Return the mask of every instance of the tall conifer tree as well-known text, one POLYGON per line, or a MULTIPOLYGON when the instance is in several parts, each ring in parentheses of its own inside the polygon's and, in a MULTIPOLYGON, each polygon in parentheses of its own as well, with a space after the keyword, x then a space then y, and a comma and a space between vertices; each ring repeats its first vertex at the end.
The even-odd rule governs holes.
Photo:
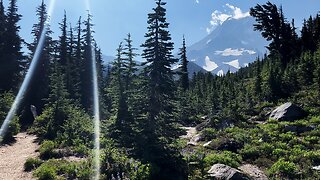
POLYGON ((125 55, 124 60, 126 64, 125 77, 125 89, 128 90, 132 85, 134 77, 136 74, 137 69, 137 65, 134 59, 137 55, 134 51, 138 49, 136 48, 134 48, 132 44, 131 34, 129 33, 125 39, 125 45, 123 54, 125 55))
POLYGON ((185 37, 183 37, 183 41, 182 48, 180 48, 180 54, 179 52, 181 63, 180 74, 181 72, 180 79, 180 84, 182 88, 184 91, 188 89, 189 88, 189 84, 188 69, 188 62, 187 57, 185 37))
POLYGON ((0 92, 7 90, 7 87, 5 87, 7 83, 8 80, 5 75, 7 70, 6 69, 6 63, 7 63, 4 55, 5 53, 5 41, 6 23, 6 17, 5 10, 3 4, 3 0, 1 0, 0 3, 0 92))
MULTIPOLYGON (((24 107, 26 108, 25 112, 29 112, 30 105, 34 105, 40 110, 42 109, 45 103, 44 100, 48 98, 49 92, 49 84, 50 68, 50 64, 52 63, 55 44, 51 36, 52 32, 49 25, 46 21, 48 17, 47 12, 47 8, 46 4, 42 1, 41 6, 37 7, 36 14, 38 17, 38 23, 34 24, 31 34, 33 35, 34 39, 32 43, 28 47, 31 53, 29 57, 29 63, 35 55, 36 48, 39 46, 41 49, 40 54, 35 72, 33 78, 31 82, 26 101, 26 105, 24 107), (40 40, 42 34, 44 37, 42 43, 40 40)), ((31 119, 33 118, 28 118, 31 119)))
POLYGON ((82 103, 83 107, 87 110, 91 110, 89 109, 92 108, 93 100, 93 95, 92 84, 93 79, 92 62, 96 58, 92 57, 93 53, 93 39, 92 35, 93 31, 92 30, 93 24, 91 23, 92 17, 89 13, 87 18, 84 22, 85 28, 83 31, 84 32, 83 37, 84 40, 83 45, 83 58, 81 66, 82 67, 81 80, 82 103))
POLYGON ((160 168, 158 172, 154 171, 151 178, 158 179, 164 179, 172 177, 176 179, 185 178, 181 166, 181 160, 176 150, 169 146, 177 136, 177 132, 173 125, 174 123, 174 118, 173 114, 175 110, 173 102, 175 89, 173 77, 173 73, 170 68, 177 60, 173 58, 172 52, 173 46, 168 28, 169 24, 166 20, 166 10, 164 7, 166 3, 160 0, 156 0, 156 7, 154 8, 152 13, 148 14, 148 32, 145 34, 146 40, 142 46, 144 49, 142 55, 146 60, 144 71, 148 76, 148 98, 146 124, 143 131, 145 136, 144 150, 143 151, 145 159, 152 164, 153 164, 155 169, 160 168), (165 174, 170 175, 169 177, 165 174))
POLYGON ((10 0, 8 8, 6 18, 6 22, 4 34, 4 51, 3 62, 2 66, 3 70, 0 75, 1 78, 0 83, 0 90, 2 86, 3 91, 4 90, 16 89, 18 84, 21 80, 20 73, 22 69, 22 65, 23 55, 21 49, 22 38, 19 35, 20 26, 18 24, 21 18, 21 16, 18 12, 17 4, 17 0, 10 0))

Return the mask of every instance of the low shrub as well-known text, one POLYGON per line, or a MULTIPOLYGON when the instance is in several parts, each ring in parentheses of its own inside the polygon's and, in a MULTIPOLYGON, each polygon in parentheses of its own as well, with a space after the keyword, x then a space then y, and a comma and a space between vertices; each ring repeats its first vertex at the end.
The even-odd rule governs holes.
POLYGON ((40 159, 36 158, 28 158, 25 163, 24 166, 24 170, 26 171, 30 171, 36 168, 37 168, 43 163, 40 159))
POLYGON ((202 133, 204 140, 209 141, 216 137, 217 135, 217 131, 215 129, 211 128, 205 128, 202 132, 202 133))
POLYGON ((274 163, 268 171, 270 175, 271 176, 277 178, 294 178, 296 174, 297 168, 295 164, 291 162, 285 161, 284 159, 280 159, 275 163, 274 163))
POLYGON ((56 168, 54 166, 42 165, 34 172, 34 176, 38 178, 40 180, 55 180, 57 179, 56 168))
MULTIPOLYGON (((14 96, 13 93, 9 92, 4 93, 0 94, 0 124, 2 124, 6 117, 14 100, 14 96)), ((14 141, 14 137, 20 130, 19 117, 15 116, 14 117, 10 124, 9 125, 7 130, 3 137, 0 137, 0 143, 10 143, 14 141)))
POLYGON ((222 152, 224 153, 216 154, 210 154, 205 157, 204 160, 206 167, 209 167, 215 164, 219 163, 227 165, 233 167, 237 168, 241 162, 242 160, 241 156, 235 153, 234 153, 227 151, 222 152))
POLYGON ((19 133, 21 127, 19 123, 19 118, 15 116, 13 120, 11 121, 7 130, 2 140, 3 140, 3 143, 10 143, 14 141, 14 136, 19 133))
POLYGON ((259 150, 256 146, 252 146, 248 144, 246 144, 243 149, 240 150, 240 153, 245 160, 253 160, 257 159, 260 155, 260 151, 259 150))
POLYGON ((55 147, 55 143, 52 141, 46 140, 45 142, 44 140, 39 149, 40 155, 41 158, 44 159, 48 159, 54 157, 55 157, 55 152, 53 151, 55 147))
POLYGON ((63 160, 51 159, 41 164, 41 166, 35 170, 34 175, 36 177, 40 179, 46 180, 57 179, 62 176, 66 179, 89 179, 92 174, 91 168, 88 162, 84 161, 76 162, 70 162, 63 160))

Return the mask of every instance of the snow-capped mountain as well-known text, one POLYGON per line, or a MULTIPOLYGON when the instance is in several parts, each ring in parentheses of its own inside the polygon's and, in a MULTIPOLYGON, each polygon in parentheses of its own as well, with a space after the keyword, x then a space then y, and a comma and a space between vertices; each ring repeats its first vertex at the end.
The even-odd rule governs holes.
POLYGON ((253 29, 253 25, 255 21, 253 17, 244 17, 246 18, 236 19, 230 18, 217 27, 210 34, 200 41, 189 47, 188 48, 188 59, 192 62, 196 64, 206 70, 212 72, 216 74, 221 75, 229 71, 234 72, 252 62, 259 56, 261 57, 267 51, 265 47, 267 44, 266 40, 261 36, 260 32, 254 31, 253 29))

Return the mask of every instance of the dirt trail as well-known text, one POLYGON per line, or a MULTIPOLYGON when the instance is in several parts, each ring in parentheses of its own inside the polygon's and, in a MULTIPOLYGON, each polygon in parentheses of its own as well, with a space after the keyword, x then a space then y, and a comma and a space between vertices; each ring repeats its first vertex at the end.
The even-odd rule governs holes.
POLYGON ((191 145, 195 146, 197 145, 200 138, 200 135, 196 133, 198 133, 196 129, 196 127, 182 127, 182 129, 186 130, 187 134, 180 137, 181 138, 189 140, 188 145, 191 145))
POLYGON ((19 133, 16 137, 16 141, 13 145, 0 146, 0 180, 32 180, 32 173, 26 172, 24 172, 24 164, 27 158, 32 157, 36 157, 39 153, 35 152, 38 148, 38 144, 34 142, 36 139, 36 137, 32 135, 29 135, 25 133, 19 133))

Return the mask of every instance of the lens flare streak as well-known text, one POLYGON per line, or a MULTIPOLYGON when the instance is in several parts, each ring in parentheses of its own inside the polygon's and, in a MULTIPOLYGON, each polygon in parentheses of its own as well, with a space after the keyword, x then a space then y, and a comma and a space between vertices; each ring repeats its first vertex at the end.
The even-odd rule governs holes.
MULTIPOLYGON (((100 116, 99 97, 98 79, 97 76, 97 69, 95 57, 96 56, 94 48, 92 38, 91 40, 91 53, 92 72, 93 72, 92 76, 93 86, 92 85, 93 91, 93 98, 94 128, 94 168, 93 166, 94 171, 94 175, 93 179, 95 180, 99 180, 100 178, 100 166, 101 168, 100 161, 100 116)), ((91 12, 90 4, 90 0, 85 1, 88 12, 91 12)))
POLYGON ((93 47, 92 50, 92 58, 93 78, 93 85, 94 105, 94 160, 95 180, 98 180, 100 175, 100 125, 99 98, 99 94, 98 83, 96 66, 95 55, 95 51, 93 47))
MULTIPOLYGON (((42 32, 33 58, 29 68, 21 86, 17 95, 1 127, 0 132, 0 141, 5 134, 7 130, 9 125, 14 117, 21 103, 24 98, 25 94, 26 93, 32 78, 33 78, 34 74, 36 68, 39 63, 40 56, 43 49, 44 44, 46 35, 46 28, 44 28, 42 32)), ((45 23, 45 27, 46 27, 50 24, 51 20, 51 15, 52 15, 55 3, 55 0, 51 0, 49 5, 48 16, 48 17, 45 23)))

